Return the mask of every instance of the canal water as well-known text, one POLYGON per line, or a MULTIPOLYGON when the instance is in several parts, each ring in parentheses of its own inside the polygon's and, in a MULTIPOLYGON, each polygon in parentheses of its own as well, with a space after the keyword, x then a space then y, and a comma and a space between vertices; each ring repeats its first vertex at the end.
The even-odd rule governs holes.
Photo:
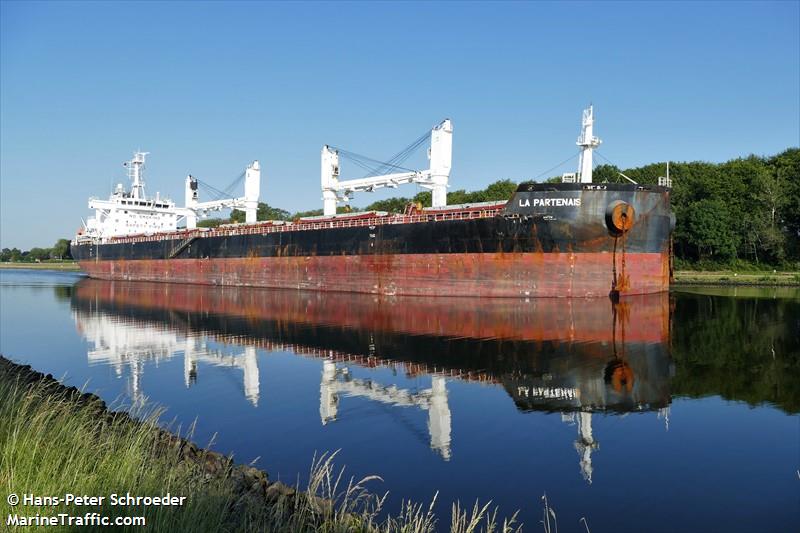
POLYGON ((662 295, 631 298, 614 305, 608 300, 498 300, 399 298, 89 280, 77 274, 3 269, 0 273, 0 353, 93 392, 121 407, 143 402, 164 407, 173 427, 195 425, 194 440, 246 463, 253 461, 275 480, 304 483, 313 455, 338 450, 336 461, 351 476, 381 475, 371 489, 389 493, 390 508, 397 510, 403 498, 428 503, 438 492, 437 509, 443 526, 449 522, 450 502, 492 501, 505 516, 517 510, 528 531, 539 531, 544 493, 555 510, 561 531, 583 530, 582 516, 592 531, 790 531, 800 524, 800 297, 798 289, 688 289, 662 295))

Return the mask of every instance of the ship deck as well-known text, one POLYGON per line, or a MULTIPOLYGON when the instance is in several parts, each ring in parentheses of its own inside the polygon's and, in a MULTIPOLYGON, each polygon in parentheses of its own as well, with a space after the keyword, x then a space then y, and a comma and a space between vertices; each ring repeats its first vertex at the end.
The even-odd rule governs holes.
MULTIPOLYGON (((282 232, 289 232, 336 228, 363 227, 392 224, 406 224, 439 221, 491 218, 498 215, 505 207, 508 201, 467 204, 442 208, 429 208, 410 214, 393 214, 375 211, 312 217, 291 221, 266 221, 249 224, 241 224, 223 225, 216 228, 199 228, 149 234, 140 234, 115 237, 102 240, 99 244, 135 243, 168 240, 247 235, 257 235, 282 232)), ((87 240, 78 244, 95 244, 95 242, 87 240)))

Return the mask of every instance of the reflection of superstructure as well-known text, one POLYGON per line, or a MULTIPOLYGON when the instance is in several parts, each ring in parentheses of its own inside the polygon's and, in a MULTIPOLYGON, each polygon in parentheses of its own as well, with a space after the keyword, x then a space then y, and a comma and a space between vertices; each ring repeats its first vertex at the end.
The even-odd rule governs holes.
POLYGON ((184 285, 114 282, 86 279, 77 285, 73 295, 73 307, 155 327, 271 351, 291 350, 300 355, 323 359, 320 389, 320 416, 324 424, 337 418, 341 398, 352 396, 391 406, 417 406, 427 411, 431 446, 447 458, 451 453, 451 421, 445 380, 478 381, 504 387, 520 411, 560 413, 565 422, 577 424, 576 447, 582 474, 590 482, 593 475, 592 454, 599 448, 595 414, 657 412, 659 417, 668 415, 670 377, 674 371, 670 356, 670 300, 667 294, 628 298, 614 304, 607 299, 564 300, 546 299, 517 300, 384 298, 366 295, 205 287, 184 285), (386 365, 413 377, 431 376, 431 389, 404 389, 365 378, 356 379, 350 371, 356 365, 365 369, 386 365))
POLYGON ((259 375, 256 348, 252 346, 244 346, 243 354, 233 355, 208 347, 206 341, 194 335, 184 335, 171 328, 134 320, 126 320, 107 313, 77 310, 72 314, 80 332, 94 347, 87 352, 89 364, 104 364, 113 366, 118 377, 122 377, 127 366, 130 374, 130 396, 136 401, 143 399, 142 384, 145 364, 157 364, 183 354, 184 360, 184 380, 187 388, 197 381, 198 363, 221 367, 242 369, 244 394, 253 405, 257 405, 259 397, 259 375))
POLYGON ((353 378, 347 367, 337 367, 335 362, 325 359, 323 366, 320 394, 320 416, 323 424, 336 420, 337 416, 340 396, 359 397, 394 406, 407 407, 418 407, 428 412, 428 428, 431 448, 439 452, 446 461, 450 458, 450 440, 451 426, 450 411, 447 398, 445 377, 433 375, 431 379, 431 388, 418 391, 413 391, 392 386, 383 386, 370 380, 353 378))

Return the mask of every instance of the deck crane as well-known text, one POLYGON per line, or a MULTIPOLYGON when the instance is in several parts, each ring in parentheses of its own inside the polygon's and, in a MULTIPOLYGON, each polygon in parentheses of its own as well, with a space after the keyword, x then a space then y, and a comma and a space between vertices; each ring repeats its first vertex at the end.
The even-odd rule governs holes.
POLYGON ((339 180, 339 150, 328 145, 323 146, 321 154, 321 182, 323 197, 323 212, 325 216, 335 215, 338 202, 348 202, 354 192, 370 192, 383 187, 395 188, 400 185, 414 183, 432 191, 432 207, 446 207, 446 196, 452 160, 452 123, 448 118, 430 130, 430 148, 428 154, 431 166, 425 170, 416 170, 404 169, 397 164, 390 162, 382 164, 381 169, 403 170, 398 172, 349 180, 339 180))
POLYGON ((187 229, 195 229, 198 216, 205 216, 210 211, 215 211, 225 209, 241 209, 245 211, 246 223, 255 223, 257 219, 257 210, 260 192, 260 165, 256 159, 246 168, 244 179, 245 186, 244 197, 231 198, 202 202, 198 202, 198 180, 191 175, 187 176, 185 184, 185 208, 179 209, 181 215, 185 216, 187 229))

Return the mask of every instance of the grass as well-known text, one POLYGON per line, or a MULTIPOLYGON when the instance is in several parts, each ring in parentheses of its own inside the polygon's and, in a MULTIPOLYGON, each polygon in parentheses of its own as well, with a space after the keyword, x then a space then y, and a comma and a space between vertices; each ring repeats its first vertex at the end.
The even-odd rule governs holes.
MULTIPOLYGON (((428 506, 405 501, 397 515, 388 515, 384 508, 387 494, 379 495, 368 490, 367 485, 380 478, 372 476, 357 481, 345 478, 343 470, 334 467, 335 453, 315 457, 312 461, 308 485, 301 491, 284 486, 271 497, 238 489, 230 470, 221 474, 210 474, 201 455, 199 461, 192 462, 180 457, 173 446, 164 446, 164 431, 159 430, 159 412, 136 411, 139 421, 125 414, 109 412, 98 398, 43 379, 32 380, 14 370, 15 366, 0 357, 0 511, 3 527, 9 514, 43 515, 99 513, 104 516, 145 516, 147 530, 158 532, 188 531, 395 532, 421 533, 441 530, 434 508, 436 496, 428 506), (108 497, 101 507, 54 507, 10 506, 5 499, 10 493, 55 496, 68 493, 95 496, 128 493, 135 496, 173 495, 187 497, 184 507, 121 507, 108 505, 108 497)), ((449 530, 454 533, 519 531, 515 516, 501 520, 490 504, 476 504, 464 509, 458 502, 452 505, 449 530)), ((72 531, 70 527, 47 527, 51 531, 72 531)), ((101 527, 83 527, 82 531, 96 531, 101 527)), ((549 506, 545 514, 555 516, 549 506)), ((116 529, 143 530, 138 527, 116 529)))
POLYGON ((800 272, 784 271, 744 271, 708 271, 683 270, 674 272, 674 285, 747 285, 770 286, 800 286, 800 272))
MULTIPOLYGON (((98 405, 81 404, 76 397, 65 392, 54 392, 42 383, 30 385, 3 375, 0 379, 0 492, 5 495, 0 501, 0 516, 4 521, 10 513, 55 515, 64 512, 82 515, 84 511, 96 511, 106 516, 141 515, 146 517, 148 528, 160 531, 207 530, 226 530, 226 513, 218 512, 234 503, 232 491, 220 480, 206 480, 197 472, 179 463, 165 451, 156 447, 156 412, 146 416, 144 423, 135 424, 119 416, 109 420, 100 414, 98 405), (4 497, 10 493, 50 496, 67 494, 106 495, 127 492, 136 495, 159 495, 167 493, 188 496, 187 505, 177 510, 165 507, 151 507, 134 511, 108 505, 89 509, 62 506, 42 508, 20 506, 12 510, 4 497)), ((57 531, 70 531, 69 527, 51 529, 57 531)))
POLYGON ((23 269, 46 270, 80 271, 80 267, 76 261, 50 261, 37 263, 35 262, 0 262, 0 269, 23 269))

